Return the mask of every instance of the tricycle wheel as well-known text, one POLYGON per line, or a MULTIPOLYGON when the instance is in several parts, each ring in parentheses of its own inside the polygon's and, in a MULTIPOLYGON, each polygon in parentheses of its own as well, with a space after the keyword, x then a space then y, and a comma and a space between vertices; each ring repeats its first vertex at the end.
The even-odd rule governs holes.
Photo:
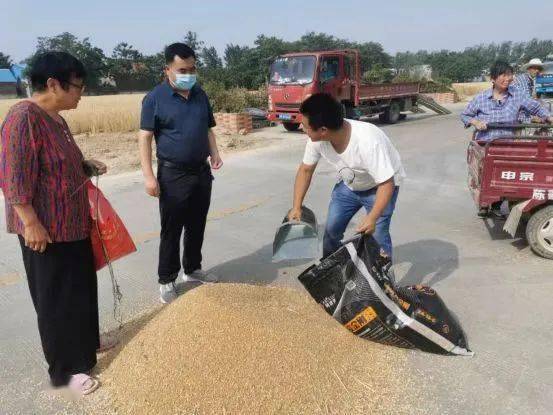
POLYGON ((553 259, 553 205, 549 205, 541 209, 532 215, 526 227, 526 236, 531 249, 538 255, 549 259, 553 259))
POLYGON ((296 123, 292 123, 286 122, 282 124, 287 131, 296 131, 299 129, 300 125, 301 124, 296 123))

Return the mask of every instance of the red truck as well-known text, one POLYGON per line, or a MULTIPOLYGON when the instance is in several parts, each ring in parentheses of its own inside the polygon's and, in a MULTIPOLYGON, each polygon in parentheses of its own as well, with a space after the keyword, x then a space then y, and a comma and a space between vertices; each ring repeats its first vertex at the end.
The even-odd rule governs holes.
POLYGON ((268 121, 281 122, 288 131, 298 130, 303 118, 298 110, 302 102, 314 93, 322 92, 329 93, 343 104, 345 117, 350 118, 358 118, 362 115, 380 114, 380 120, 387 123, 396 123, 401 117, 401 112, 411 110, 417 103, 420 85, 416 82, 406 83, 368 84, 361 82, 360 56, 357 50, 342 50, 296 53, 291 53, 280 56, 271 65, 268 93, 268 121))

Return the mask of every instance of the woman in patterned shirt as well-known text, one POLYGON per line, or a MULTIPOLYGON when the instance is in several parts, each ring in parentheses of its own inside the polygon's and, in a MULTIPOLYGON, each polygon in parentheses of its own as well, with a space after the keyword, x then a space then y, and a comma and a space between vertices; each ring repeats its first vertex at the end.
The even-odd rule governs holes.
POLYGON ((31 296, 37 315, 40 337, 52 385, 56 387, 68 385, 75 392, 85 395, 97 389, 99 382, 88 374, 96 364, 96 353, 100 346, 98 311, 97 282, 90 239, 91 220, 85 183, 88 179, 84 169, 93 167, 101 174, 107 172, 104 164, 93 160, 85 161, 60 111, 76 109, 82 94, 87 73, 82 63, 69 54, 61 52, 49 52, 36 57, 30 65, 30 78, 34 92, 31 99, 19 102, 11 108, 0 129, 0 186, 5 196, 7 232, 18 235, 31 296))

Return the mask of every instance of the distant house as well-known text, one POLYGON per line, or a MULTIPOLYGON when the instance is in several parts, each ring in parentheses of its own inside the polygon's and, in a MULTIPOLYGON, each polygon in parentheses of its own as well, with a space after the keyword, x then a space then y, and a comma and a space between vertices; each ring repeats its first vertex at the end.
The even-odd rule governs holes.
POLYGON ((11 68, 12 72, 18 81, 18 92, 20 97, 30 97, 31 95, 30 84, 26 76, 25 71, 27 68, 27 64, 14 64, 11 68))
POLYGON ((416 65, 409 69, 409 75, 414 78, 417 79, 421 79, 432 80, 432 69, 431 65, 425 64, 423 65, 416 65))
POLYGON ((432 80, 432 69, 431 65, 423 64, 425 65, 416 65, 405 68, 401 68, 393 73, 394 75, 407 76, 413 79, 420 80, 426 79, 427 80, 432 80))
POLYGON ((30 94, 29 84, 25 76, 26 64, 14 64, 8 69, 0 69, 0 97, 5 98, 28 97, 30 94))
POLYGON ((19 82, 10 69, 0 69, 0 98, 17 98, 19 94, 18 93, 19 82))
POLYGON ((17 79, 19 79, 23 81, 25 79, 24 72, 27 66, 26 64, 13 64, 10 69, 16 78, 17 79))

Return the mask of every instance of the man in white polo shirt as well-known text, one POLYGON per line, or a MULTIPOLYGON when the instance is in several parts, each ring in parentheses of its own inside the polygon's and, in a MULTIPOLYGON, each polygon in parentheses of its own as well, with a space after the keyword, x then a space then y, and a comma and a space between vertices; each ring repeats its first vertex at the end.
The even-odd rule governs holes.
POLYGON ((343 119, 342 106, 328 94, 315 94, 302 103, 300 110, 303 117, 303 128, 309 137, 306 147, 303 161, 298 170, 295 182, 293 207, 289 215, 290 220, 299 220, 301 213, 301 207, 311 182, 312 176, 321 157, 325 159, 337 169, 339 182, 335 186, 331 196, 323 244, 323 257, 328 256, 339 248, 348 224, 354 215, 364 206, 367 213, 357 228, 357 232, 372 234, 388 256, 392 257, 392 243, 389 230, 401 182, 405 175, 399 154, 385 133, 377 127, 369 123, 343 119))

